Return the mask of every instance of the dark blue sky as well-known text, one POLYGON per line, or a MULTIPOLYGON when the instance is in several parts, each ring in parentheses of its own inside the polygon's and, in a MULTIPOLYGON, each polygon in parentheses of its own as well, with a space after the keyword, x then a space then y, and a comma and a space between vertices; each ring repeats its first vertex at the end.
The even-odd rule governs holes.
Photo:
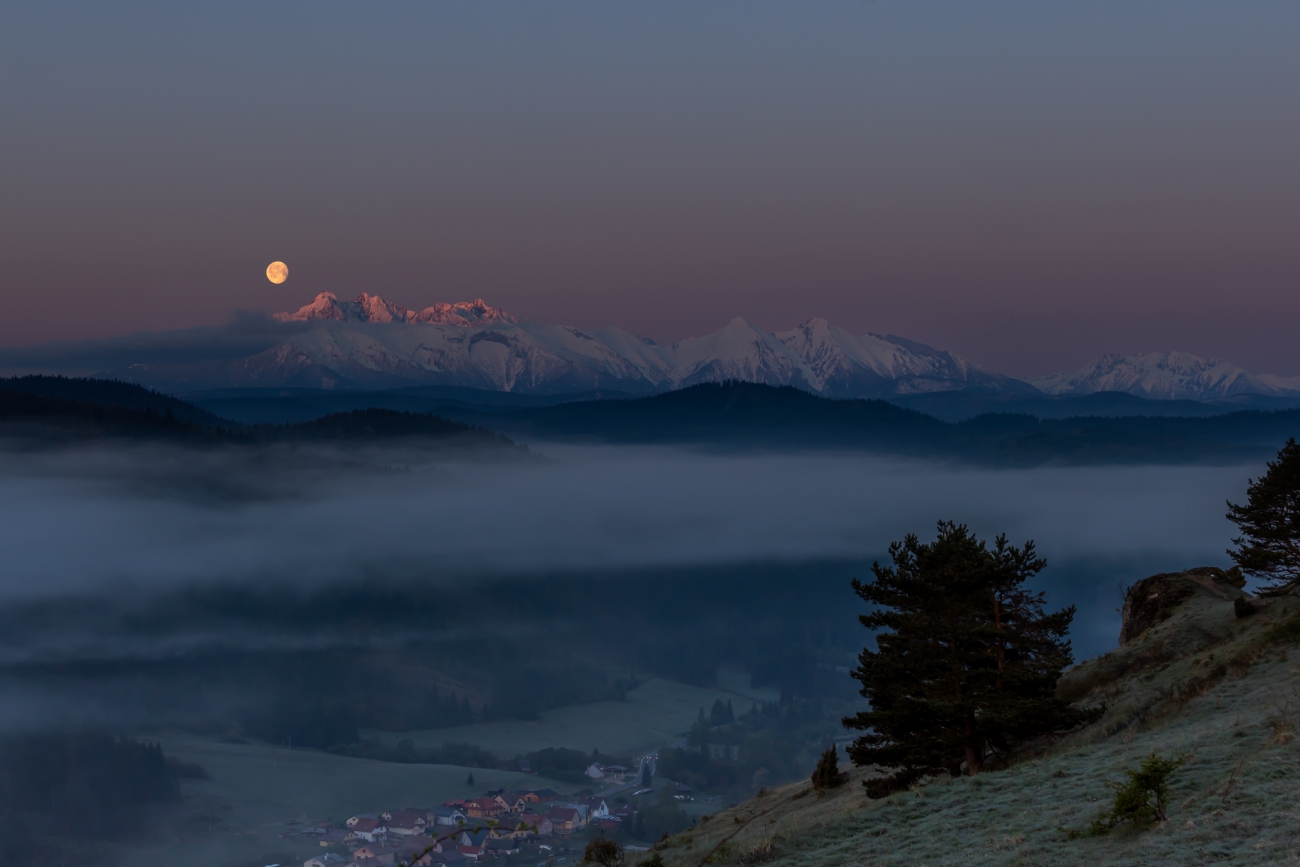
POLYGON ((234 309, 294 309, 318 291, 377 293, 410 307, 480 296, 523 317, 592 327, 610 323, 664 340, 706 332, 739 314, 774 330, 818 314, 854 331, 894 332, 959 352, 1008 374, 1035 374, 1078 365, 1099 352, 1178 349, 1229 358, 1259 372, 1300 373, 1300 97, 1300 4, 1290 3, 855 3, 223 4, 5 4, 0 15, 0 344, 14 344, 226 321, 234 309), (275 288, 261 274, 272 258, 290 263, 290 281, 275 288))

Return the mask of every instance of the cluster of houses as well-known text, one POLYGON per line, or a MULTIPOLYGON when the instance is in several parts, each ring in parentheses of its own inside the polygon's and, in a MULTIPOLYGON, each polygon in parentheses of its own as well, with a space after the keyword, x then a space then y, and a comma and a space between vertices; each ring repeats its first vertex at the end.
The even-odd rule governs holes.
POLYGON ((611 833, 635 816, 635 808, 624 803, 612 810, 602 797, 591 797, 568 801, 550 788, 520 792, 493 792, 484 797, 446 802, 441 806, 359 814, 348 819, 342 828, 325 824, 293 833, 296 839, 315 838, 322 847, 347 847, 351 858, 331 852, 306 860, 303 867, 391 867, 403 864, 421 867, 468 866, 481 860, 529 852, 542 855, 550 862, 564 860, 556 837, 562 838, 590 829, 611 833))

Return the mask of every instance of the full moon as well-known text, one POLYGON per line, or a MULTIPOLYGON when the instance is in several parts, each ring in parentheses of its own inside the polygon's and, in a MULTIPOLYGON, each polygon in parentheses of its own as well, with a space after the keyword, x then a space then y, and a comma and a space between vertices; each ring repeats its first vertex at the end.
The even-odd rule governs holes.
POLYGON ((275 284, 280 284, 286 281, 288 274, 288 269, 284 262, 276 261, 270 264, 266 270, 266 275, 269 281, 275 284))

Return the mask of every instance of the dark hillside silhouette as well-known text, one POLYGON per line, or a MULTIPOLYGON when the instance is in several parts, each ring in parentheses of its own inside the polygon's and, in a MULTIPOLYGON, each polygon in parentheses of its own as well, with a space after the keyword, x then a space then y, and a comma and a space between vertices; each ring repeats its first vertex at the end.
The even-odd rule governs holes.
POLYGON ((104 406, 114 406, 138 410, 154 410, 164 416, 169 409, 176 420, 193 422, 205 426, 231 426, 230 422, 183 400, 130 383, 113 380, 56 376, 31 375, 0 380, 0 390, 36 395, 104 406))
POLYGON ((685 444, 734 448, 866 451, 907 456, 964 460, 1004 466, 1117 463, 1128 464, 1234 463, 1262 458, 1300 430, 1300 410, 1248 411, 1198 418, 1129 416, 1118 418, 1094 416, 1044 420, 1028 414, 986 414, 958 423, 947 422, 880 400, 829 400, 799 389, 735 381, 697 386, 644 398, 585 401, 546 407, 494 412, 449 410, 446 414, 516 437, 613 444, 685 444))

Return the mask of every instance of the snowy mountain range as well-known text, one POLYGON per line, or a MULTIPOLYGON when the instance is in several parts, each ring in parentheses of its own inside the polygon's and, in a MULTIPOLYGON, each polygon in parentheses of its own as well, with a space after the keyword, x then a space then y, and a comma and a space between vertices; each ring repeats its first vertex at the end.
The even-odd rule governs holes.
POLYGON ((378 389, 421 385, 462 387, 528 395, 559 395, 601 391, 642 394, 731 379, 796 386, 827 397, 899 397, 954 392, 1033 396, 1121 392, 1149 399, 1213 400, 1254 395, 1300 399, 1300 378, 1252 374, 1229 362, 1179 353, 1102 356, 1079 370, 1024 381, 991 371, 953 354, 893 335, 855 335, 815 317, 788 331, 769 333, 738 317, 713 333, 664 345, 611 326, 588 332, 574 327, 522 321, 482 300, 436 304, 416 312, 367 293, 347 302, 326 291, 294 312, 240 315, 232 325, 0 350, 0 368, 12 372, 60 372, 105 375, 174 393, 227 388, 275 388, 378 389))
POLYGON ((274 314, 274 321, 306 326, 286 333, 284 341, 243 359, 183 371, 174 364, 134 364, 113 373, 145 385, 174 385, 188 379, 187 387, 451 385, 529 394, 560 394, 602 389, 644 394, 724 379, 797 386, 829 396, 874 396, 977 387, 1000 391, 1032 391, 1030 386, 921 343, 876 334, 854 335, 815 317, 784 333, 771 334, 738 317, 714 333, 664 346, 614 327, 585 331, 567 326, 523 322, 481 300, 437 305, 416 312, 365 293, 349 303, 325 291, 296 312, 274 314))
POLYGON ((1300 395, 1300 377, 1284 377, 1252 374, 1232 363, 1217 359, 1207 359, 1181 352, 1132 355, 1105 354, 1077 371, 1029 379, 1030 383, 1045 393, 1055 395, 1076 395, 1103 392, 1121 392, 1152 399, 1212 400, 1248 394, 1287 396, 1300 395))
POLYGON ((893 336, 851 334, 820 319, 810 319, 789 332, 769 333, 738 317, 715 333, 662 345, 611 326, 588 332, 573 327, 520 321, 481 300, 436 305, 416 312, 364 293, 350 303, 325 292, 297 311, 276 314, 272 319, 287 326, 276 344, 243 358, 221 362, 140 361, 111 371, 117 377, 171 391, 231 387, 310 387, 339 388, 443 385, 533 394, 558 394, 598 390, 647 393, 736 378, 776 385, 793 385, 831 397, 870 397, 967 388, 1032 393, 1032 387, 1019 380, 991 372, 947 352, 893 336))

